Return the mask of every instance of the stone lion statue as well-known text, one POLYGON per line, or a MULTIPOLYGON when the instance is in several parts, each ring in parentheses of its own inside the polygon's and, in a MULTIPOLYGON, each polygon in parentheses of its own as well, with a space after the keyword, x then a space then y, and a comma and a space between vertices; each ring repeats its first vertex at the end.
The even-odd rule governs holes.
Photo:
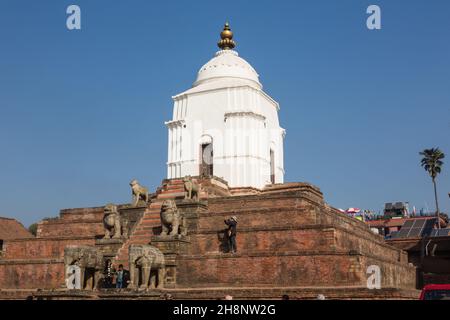
POLYGON ((108 239, 112 238, 116 239, 121 237, 121 226, 120 215, 117 209, 117 206, 111 203, 105 206, 104 210, 103 225, 104 223, 105 232, 104 239, 108 239))
POLYGON ((132 206, 136 208, 140 200, 144 200, 147 204, 149 200, 148 189, 145 187, 140 185, 138 181, 134 178, 130 183, 130 184, 132 191, 132 206))
POLYGON ((91 290, 95 290, 99 282, 102 277, 103 265, 103 254, 97 249, 93 247, 87 246, 69 246, 64 248, 64 262, 66 270, 71 266, 78 266, 80 269, 80 279, 81 289, 91 290))
POLYGON ((174 236, 179 234, 183 235, 187 235, 186 222, 184 216, 178 210, 174 200, 165 200, 162 205, 161 212, 160 216, 161 216, 162 231, 161 235, 167 235, 174 236))
POLYGON ((165 268, 165 258, 161 251, 155 247, 150 245, 138 245, 134 244, 129 247, 130 282, 129 288, 139 288, 143 289, 152 288, 164 288, 165 268))
POLYGON ((198 201, 199 195, 199 184, 193 181, 191 177, 192 176, 186 176, 183 178, 185 194, 185 199, 193 199, 196 201, 198 201))

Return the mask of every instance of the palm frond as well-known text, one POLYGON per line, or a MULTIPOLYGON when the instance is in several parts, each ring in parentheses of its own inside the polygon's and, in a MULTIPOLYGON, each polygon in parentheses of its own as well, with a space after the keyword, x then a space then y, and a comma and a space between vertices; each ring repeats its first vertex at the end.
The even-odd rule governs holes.
POLYGON ((421 159, 421 165, 429 174, 434 180, 441 171, 441 168, 444 164, 442 160, 443 159, 445 158, 445 154, 438 148, 432 148, 430 149, 426 149, 419 153, 419 154, 424 157, 421 159))

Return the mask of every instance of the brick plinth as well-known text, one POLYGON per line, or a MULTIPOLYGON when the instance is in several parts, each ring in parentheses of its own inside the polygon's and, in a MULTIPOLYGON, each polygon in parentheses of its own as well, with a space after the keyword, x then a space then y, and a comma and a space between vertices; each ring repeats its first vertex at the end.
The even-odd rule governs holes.
POLYGON ((0 261, 0 288, 35 289, 60 289, 64 284, 64 267, 62 259, 65 245, 95 245, 113 260, 114 265, 122 264, 128 269, 128 249, 131 244, 151 244, 159 248, 166 257, 166 291, 136 292, 126 290, 120 293, 108 291, 88 292, 48 291, 36 294, 36 297, 52 299, 78 298, 83 299, 159 299, 161 292, 172 292, 175 298, 187 298, 196 299, 222 297, 227 293, 239 298, 280 298, 283 293, 299 299, 315 298, 319 292, 333 298, 353 299, 412 298, 415 293, 416 269, 407 262, 406 253, 385 243, 382 237, 371 232, 365 224, 341 213, 324 202, 322 194, 318 188, 306 183, 291 183, 270 185, 261 190, 245 188, 229 189, 226 183, 217 178, 197 179, 201 186, 200 201, 185 198, 183 179, 165 180, 151 197, 151 203, 145 207, 136 208, 121 206, 119 210, 131 223, 128 236, 120 240, 101 240, 103 233, 103 208, 91 208, 62 210, 59 218, 45 221, 39 224, 38 237, 34 239, 10 240, 4 243, 4 251, 0 261), (161 237, 160 213, 162 204, 167 199, 175 200, 178 210, 184 215, 187 225, 187 236, 161 237), (238 254, 228 254, 225 219, 236 215, 238 222, 237 234, 238 254), (365 290, 368 266, 380 267, 382 290, 365 290))

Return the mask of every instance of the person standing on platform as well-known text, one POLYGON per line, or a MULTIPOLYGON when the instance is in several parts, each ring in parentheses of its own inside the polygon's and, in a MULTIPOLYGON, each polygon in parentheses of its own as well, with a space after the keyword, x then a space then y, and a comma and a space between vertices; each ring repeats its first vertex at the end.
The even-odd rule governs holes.
POLYGON ((236 235, 237 231, 237 216, 233 216, 229 219, 225 219, 225 223, 228 227, 227 233, 228 239, 229 248, 229 252, 234 253, 238 252, 237 251, 236 235))

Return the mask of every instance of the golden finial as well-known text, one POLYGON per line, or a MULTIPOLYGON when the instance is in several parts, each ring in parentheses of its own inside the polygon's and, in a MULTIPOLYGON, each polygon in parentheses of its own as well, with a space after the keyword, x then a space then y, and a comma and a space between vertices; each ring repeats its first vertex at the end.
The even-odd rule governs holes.
POLYGON ((221 40, 218 43, 218 47, 223 50, 229 50, 233 49, 236 45, 234 41, 232 40, 233 36, 233 33, 230 28, 228 22, 226 22, 224 26, 223 30, 220 35, 221 36, 221 40))

